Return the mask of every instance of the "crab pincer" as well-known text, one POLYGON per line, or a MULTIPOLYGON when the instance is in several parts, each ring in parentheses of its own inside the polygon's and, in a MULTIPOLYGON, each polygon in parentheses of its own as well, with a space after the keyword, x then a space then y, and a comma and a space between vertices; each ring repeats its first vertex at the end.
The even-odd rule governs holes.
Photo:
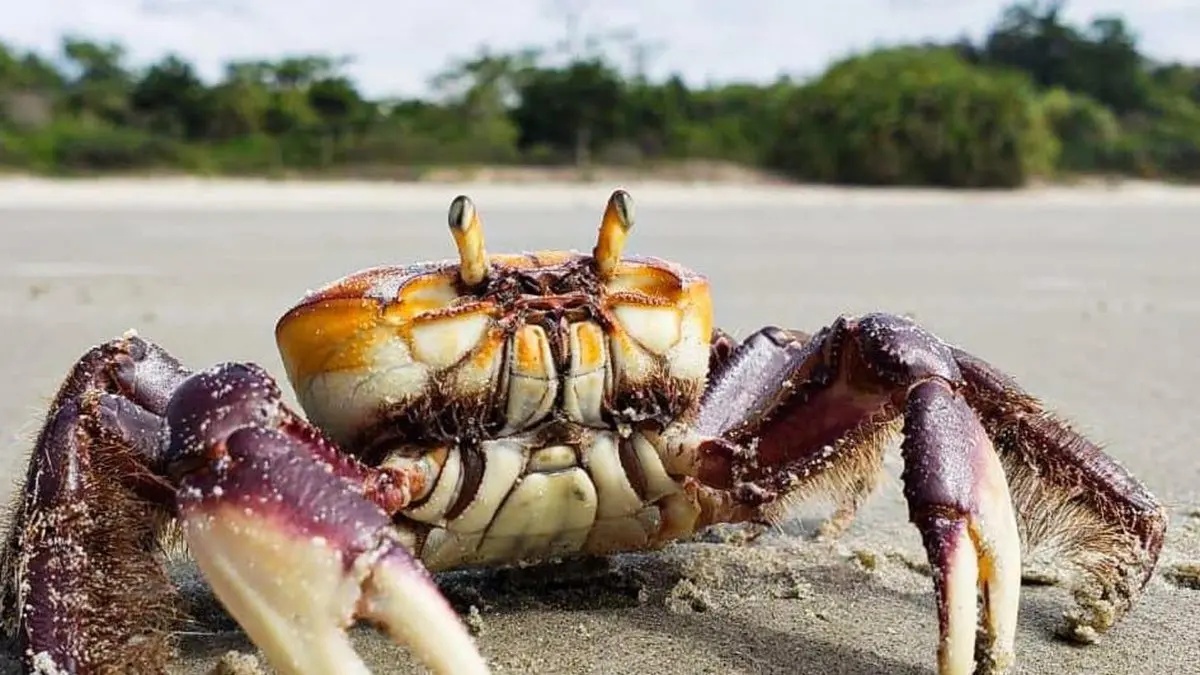
POLYGON ((1005 474, 988 435, 966 402, 940 381, 926 381, 914 387, 908 394, 902 450, 906 465, 902 476, 911 519, 920 532, 933 570, 940 626, 939 662, 945 675, 1006 672, 1013 662, 1021 576, 1021 542, 1005 474))
POLYGON ((378 623, 436 673, 487 673, 487 668, 467 630, 422 565, 410 555, 408 546, 383 509, 365 496, 369 470, 334 450, 326 440, 284 406, 274 383, 259 367, 243 364, 226 364, 198 373, 182 384, 165 415, 170 429, 169 462, 179 481, 178 509, 183 532, 196 562, 220 600, 277 669, 292 673, 369 673, 344 632, 358 618, 378 623))

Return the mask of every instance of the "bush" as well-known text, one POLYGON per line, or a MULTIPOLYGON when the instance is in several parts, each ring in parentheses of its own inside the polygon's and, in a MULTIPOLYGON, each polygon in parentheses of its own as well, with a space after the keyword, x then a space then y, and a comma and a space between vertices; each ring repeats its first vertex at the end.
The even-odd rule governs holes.
POLYGON ((1041 102, 1041 110, 1050 129, 1058 139, 1061 149, 1057 166, 1059 170, 1069 172, 1108 172, 1118 168, 1120 147, 1122 143, 1122 130, 1119 121, 1114 113, 1086 95, 1072 93, 1059 87, 1046 92, 1041 102))
POLYGON ((253 174, 275 175, 282 170, 284 155, 280 141, 263 133, 254 133, 231 139, 207 143, 200 146, 213 173, 238 175, 253 174))
POLYGON ((883 50, 837 63, 820 79, 797 90, 784 108, 768 164, 801 180, 873 185, 932 185, 956 187, 1017 187, 1032 175, 1052 168, 1057 148, 1039 110, 1034 87, 1025 76, 970 65, 949 49, 902 48, 883 50))
POLYGON ((1200 106, 1189 99, 1181 97, 1171 97, 1158 103, 1158 113, 1155 119, 1130 124, 1131 131, 1124 147, 1127 153, 1133 156, 1135 164, 1142 168, 1142 173, 1151 177, 1190 180, 1200 179, 1200 106))
POLYGON ((192 159, 183 146, 175 141, 132 128, 80 123, 70 120, 64 120, 38 130, 21 138, 13 153, 22 163, 35 169, 66 173, 129 171, 169 167, 176 168, 190 164, 192 159))

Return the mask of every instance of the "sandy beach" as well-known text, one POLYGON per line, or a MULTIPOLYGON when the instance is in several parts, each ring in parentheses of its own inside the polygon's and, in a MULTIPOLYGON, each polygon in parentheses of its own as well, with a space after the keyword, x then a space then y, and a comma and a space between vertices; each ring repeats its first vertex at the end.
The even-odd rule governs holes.
MULTIPOLYGON (((1070 593, 1053 579, 1023 587, 1016 673, 1182 675, 1200 672, 1200 584, 1188 566, 1200 565, 1200 428, 1194 387, 1200 380, 1200 190, 1149 185, 994 193, 647 184, 627 185, 638 206, 629 251, 670 257, 707 274, 713 283, 718 323, 738 336, 769 323, 812 331, 845 314, 882 310, 911 315, 934 332, 1007 370, 1135 473, 1170 508, 1171 524, 1158 572, 1134 612, 1100 642, 1080 648, 1055 637, 1070 593)), ((133 327, 196 368, 224 360, 253 360, 282 375, 271 332, 275 321, 305 290, 369 265, 454 256, 445 207, 461 191, 475 197, 492 251, 591 247, 609 185, 413 185, 119 180, 64 182, 3 178, 0 203, 0 473, 19 475, 49 399, 76 358, 93 345, 133 327)), ((442 587, 467 618, 497 673, 771 673, 871 675, 934 673, 937 624, 932 589, 917 531, 907 523, 898 452, 891 452, 887 479, 848 532, 834 543, 811 540, 827 504, 804 504, 786 524, 751 542, 721 531, 658 553, 513 571, 446 575, 442 587)), ((186 631, 176 674, 210 673, 230 650, 247 656, 225 660, 225 672, 250 672, 255 650, 199 589, 191 592, 204 621, 186 631)), ((366 628, 354 630, 355 643, 376 673, 422 672, 404 651, 366 628)), ((11 659, 0 655, 0 672, 16 671, 11 659)))

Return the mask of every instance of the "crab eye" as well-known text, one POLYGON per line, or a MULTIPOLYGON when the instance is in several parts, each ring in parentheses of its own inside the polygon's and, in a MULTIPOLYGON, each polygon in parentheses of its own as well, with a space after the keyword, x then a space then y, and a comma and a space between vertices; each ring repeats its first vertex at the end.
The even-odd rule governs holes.
POLYGON ((628 233, 634 224, 633 215, 634 211, 632 199, 625 190, 616 190, 610 197, 603 216, 596 245, 593 251, 597 274, 603 280, 611 279, 620 260, 628 233))
POLYGON ((479 286, 486 278, 488 270, 488 259, 485 248, 481 222, 473 202, 463 194, 454 199, 451 204, 448 216, 449 225, 460 256, 460 277, 463 283, 469 287, 479 286))

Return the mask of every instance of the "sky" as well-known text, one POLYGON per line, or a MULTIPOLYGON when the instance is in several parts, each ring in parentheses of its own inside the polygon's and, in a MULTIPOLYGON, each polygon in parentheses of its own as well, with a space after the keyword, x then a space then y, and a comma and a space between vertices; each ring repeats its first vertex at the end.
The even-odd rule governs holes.
MULTIPOLYGON (((419 96, 427 94, 429 80, 453 60, 474 55, 484 45, 495 51, 561 43, 569 35, 567 16, 578 16, 579 34, 634 30, 640 42, 650 46, 645 64, 653 78, 678 71, 691 84, 734 81, 768 81, 783 73, 803 77, 818 73, 833 60, 873 46, 930 39, 983 36, 1008 2, 990 0, 476 0, 102 0, 9 0, 0 17, 0 41, 47 55, 57 54, 64 33, 124 43, 132 66, 140 66, 174 52, 193 62, 206 79, 219 77, 227 60, 314 53, 351 57, 347 71, 370 96, 419 96)), ((1200 62, 1200 0, 1076 0, 1065 5, 1068 20, 1081 23, 1103 14, 1122 16, 1139 37, 1143 51, 1156 58, 1200 62)), ((614 57, 624 58, 634 52, 618 44, 611 47, 614 57)))

